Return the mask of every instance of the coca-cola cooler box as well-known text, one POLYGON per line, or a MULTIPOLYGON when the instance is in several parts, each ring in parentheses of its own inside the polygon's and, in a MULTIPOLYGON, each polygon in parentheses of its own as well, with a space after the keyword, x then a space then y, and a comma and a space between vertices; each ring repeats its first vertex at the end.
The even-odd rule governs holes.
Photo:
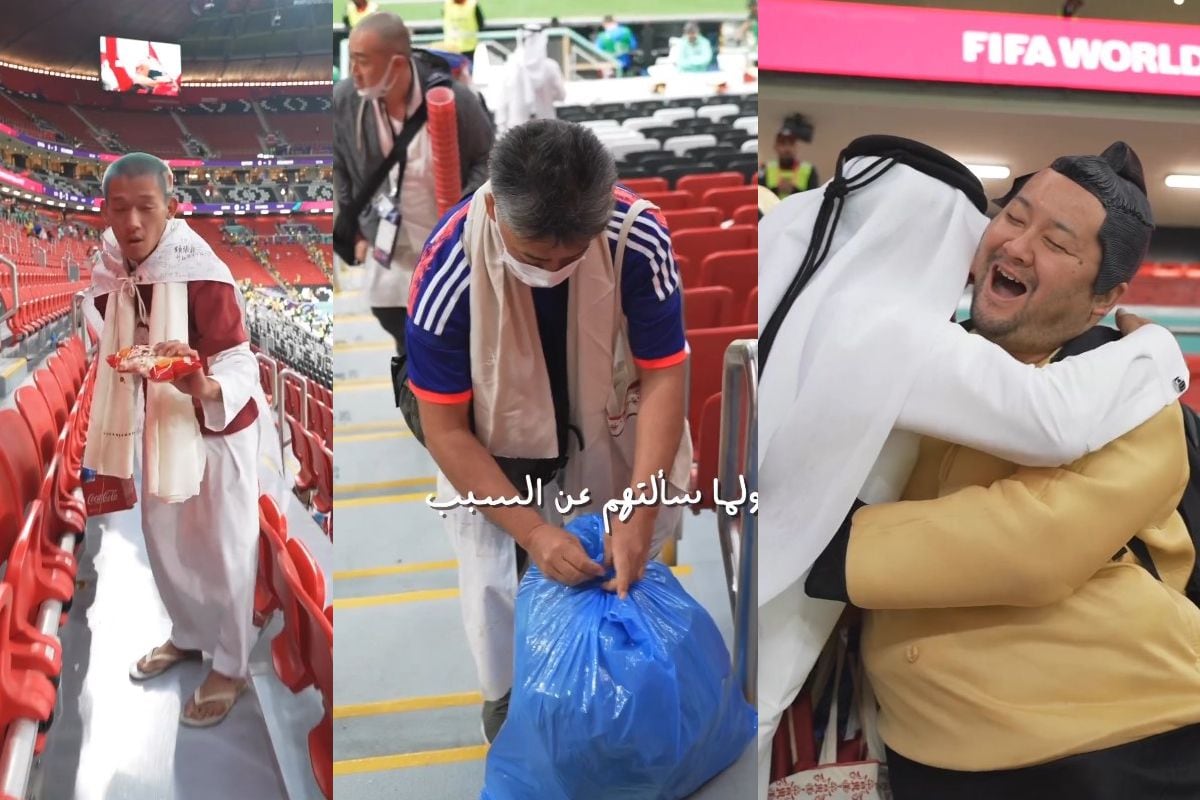
POLYGON ((88 470, 84 470, 82 476, 82 486, 88 515, 93 516, 131 509, 136 505, 137 499, 136 490, 133 478, 120 478, 104 475, 98 475, 88 470))

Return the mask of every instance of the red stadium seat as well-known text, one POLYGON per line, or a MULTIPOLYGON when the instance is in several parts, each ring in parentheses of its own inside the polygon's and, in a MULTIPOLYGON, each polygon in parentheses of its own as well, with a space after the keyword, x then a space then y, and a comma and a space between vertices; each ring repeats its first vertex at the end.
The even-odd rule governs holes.
POLYGON ((313 505, 320 513, 329 514, 332 510, 333 475, 332 458, 332 452, 326 448, 318 435, 310 430, 304 433, 308 439, 316 481, 316 492, 313 498, 313 505))
POLYGON ((307 594, 319 608, 324 608, 326 596, 324 575, 311 552, 305 544, 298 539, 293 538, 286 541, 286 547, 302 584, 307 594))
POLYGON ((721 391, 723 377, 725 352, 733 341, 741 339, 756 339, 758 334, 757 326, 750 325, 688 331, 687 338, 691 350, 689 374, 690 378, 688 413, 694 449, 701 422, 703 403, 711 396, 721 391))
POLYGON ((280 601, 273 590, 274 554, 269 537, 286 541, 288 537, 287 520, 272 497, 263 493, 258 499, 260 531, 258 556, 259 560, 255 591, 255 604, 254 609, 256 626, 261 627, 265 624, 267 616, 280 608, 280 601))
POLYGON ((651 202, 664 211, 669 210, 678 210, 696 207, 695 197, 689 193, 677 190, 662 192, 647 192, 642 194, 643 198, 651 202))
POLYGON ((716 252, 704 258, 701 267, 701 286, 726 286, 732 289, 738 301, 742 302, 757 285, 758 279, 758 249, 748 249, 716 252))
POLYGON ((326 798, 333 798, 332 767, 333 653, 333 626, 324 609, 307 598, 302 598, 301 622, 304 627, 305 662, 308 670, 313 676, 315 685, 322 697, 324 712, 322 719, 311 730, 308 738, 310 759, 317 784, 326 798))
POLYGON ((284 620, 283 630, 271 641, 272 661, 277 676, 292 692, 298 692, 313 683, 313 677, 305 662, 303 641, 304 631, 299 603, 305 591, 280 532, 269 525, 260 525, 260 548, 266 551, 269 562, 270 590, 283 614, 284 620))
POLYGON ((643 195, 648 192, 665 192, 669 191, 669 185, 665 178, 659 177, 646 177, 644 178, 631 178, 618 180, 619 182, 632 191, 639 194, 643 195))
POLYGON ((722 396, 718 393, 708 397, 702 404, 696 440, 696 466, 692 492, 700 492, 702 501, 693 508, 698 509, 715 509, 715 500, 713 496, 714 480, 718 477, 719 458, 721 402, 722 396))
POLYGON ((38 474, 42 475, 53 457, 58 432, 45 399, 41 392, 33 386, 23 386, 15 394, 16 404, 34 437, 39 451, 38 474))
POLYGON ((731 323, 730 316, 734 303, 734 292, 726 287, 716 286, 684 289, 683 300, 685 327, 688 332, 696 329, 721 327, 731 323))
POLYGON ((720 213, 716 208, 703 207, 697 208, 664 211, 663 215, 666 220, 668 228, 672 233, 689 229, 715 227, 722 221, 720 213))
POLYGON ((756 285, 751 291, 744 307, 741 319, 741 324, 752 325, 758 325, 758 288, 756 285))
POLYGON ((36 371, 34 375, 34 383, 45 399, 55 425, 55 430, 60 432, 65 425, 69 411, 68 402, 57 379, 49 369, 43 368, 36 371))
POLYGON ((690 193, 694 199, 694 205, 709 205, 702 201, 705 192, 711 189, 727 187, 744 187, 746 182, 742 174, 737 172, 722 172, 708 174, 688 175, 680 178, 676 185, 676 190, 690 193))
POLYGON ((722 212, 722 219, 731 219, 738 208, 757 203, 758 191, 757 186, 727 186, 729 187, 710 188, 703 193, 701 200, 702 205, 717 207, 722 212))
POLYGON ((699 266, 705 257, 712 253, 729 250, 743 250, 757 247, 757 226, 747 225, 735 225, 728 228, 713 228, 686 230, 672 235, 672 244, 676 254, 686 257, 694 265, 699 266))
POLYGON ((757 205, 745 205, 736 209, 732 217, 734 224, 757 224, 759 219, 758 215, 759 211, 757 205))
POLYGON ((292 445, 293 453, 299 462, 300 470, 296 478, 295 485, 296 490, 303 492, 311 490, 314 486, 316 479, 313 469, 313 455, 310 448, 309 441, 300 423, 290 414, 285 414, 292 439, 292 445))

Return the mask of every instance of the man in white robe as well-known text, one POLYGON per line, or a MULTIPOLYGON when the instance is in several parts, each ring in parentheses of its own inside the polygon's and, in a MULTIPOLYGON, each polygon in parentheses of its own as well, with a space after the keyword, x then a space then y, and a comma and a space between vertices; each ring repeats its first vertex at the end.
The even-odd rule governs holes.
POLYGON ((131 477, 139 409, 144 408, 142 483, 142 523, 151 571, 172 625, 170 638, 137 661, 130 670, 132 680, 155 678, 182 661, 212 655, 212 668, 181 712, 181 724, 203 728, 222 721, 247 685, 249 656, 256 634, 252 621, 257 558, 259 484, 257 470, 260 435, 269 422, 235 284, 227 267, 183 220, 174 219, 178 201, 170 195, 171 174, 166 164, 152 155, 133 152, 113 163, 103 176, 105 243, 94 264, 92 294, 104 319, 97 387, 83 466, 105 475, 131 477), (205 369, 164 384, 115 373, 103 356, 133 344, 151 344, 158 355, 189 356, 202 360, 205 369))

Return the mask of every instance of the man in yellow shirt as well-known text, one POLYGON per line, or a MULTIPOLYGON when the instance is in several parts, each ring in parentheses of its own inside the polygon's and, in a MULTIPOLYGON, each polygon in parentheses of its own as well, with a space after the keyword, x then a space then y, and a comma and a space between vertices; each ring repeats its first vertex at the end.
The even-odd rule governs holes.
MULTIPOLYGON (((902 502, 855 508, 809 575, 805 588, 812 597, 847 601, 865 609, 862 644, 864 662, 880 703, 879 730, 887 746, 895 800, 1129 800, 1200 797, 1200 610, 1181 592, 1197 561, 1193 542, 1176 509, 1189 478, 1180 407, 1173 404, 1127 435, 1063 468, 1024 468, 966 447, 925 439, 902 502), (1145 544, 1161 581, 1125 547, 1134 536, 1145 544)), ((1144 258, 1153 226, 1140 163, 1125 143, 1115 143, 1101 156, 1060 157, 1050 168, 1018 180, 988 227, 972 264, 974 328, 1023 362, 1040 366, 1087 331, 1113 308, 1144 258)))

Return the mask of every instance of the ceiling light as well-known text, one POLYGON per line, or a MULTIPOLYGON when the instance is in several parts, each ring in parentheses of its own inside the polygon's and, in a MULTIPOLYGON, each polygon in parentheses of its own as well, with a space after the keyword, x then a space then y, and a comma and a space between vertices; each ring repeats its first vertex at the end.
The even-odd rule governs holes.
POLYGON ((1178 6, 1180 6, 1184 4, 1184 0, 1174 0, 1174 4, 1178 6))
POLYGON ((1171 174, 1166 177, 1165 182, 1167 187, 1172 188, 1195 189, 1200 189, 1200 174, 1171 174))
POLYGON ((972 164, 968 163, 964 165, 981 180, 1000 180, 1008 178, 1010 174, 1010 170, 1007 166, 972 164))

